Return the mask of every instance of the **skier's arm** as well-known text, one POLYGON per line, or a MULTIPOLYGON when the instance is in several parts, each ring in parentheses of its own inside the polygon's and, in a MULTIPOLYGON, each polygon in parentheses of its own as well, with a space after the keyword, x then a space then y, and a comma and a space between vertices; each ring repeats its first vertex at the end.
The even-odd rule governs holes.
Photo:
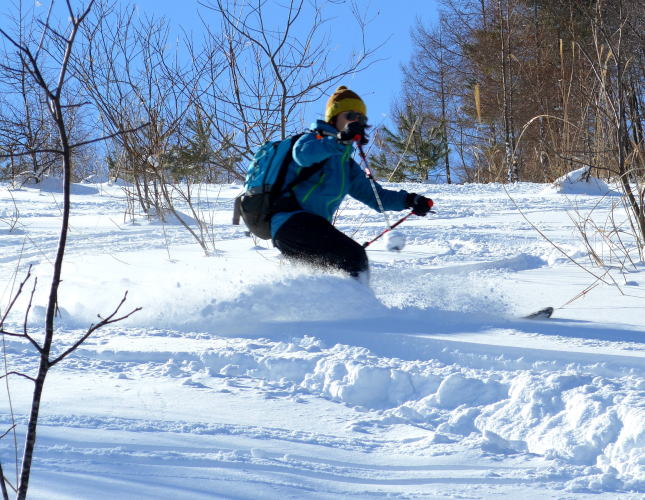
POLYGON ((301 167, 308 167, 312 165, 326 160, 332 156, 342 154, 343 147, 341 147, 335 137, 326 136, 322 137, 315 133, 307 133, 297 140, 292 152, 293 160, 301 167))
MULTIPOLYGON (((350 184, 349 195, 376 210, 380 212, 380 209, 370 182, 362 169, 354 160, 350 160, 350 184)), ((409 193, 403 190, 396 191, 383 188, 375 181, 376 189, 385 210, 396 211, 400 211, 407 208, 406 198, 409 193)))

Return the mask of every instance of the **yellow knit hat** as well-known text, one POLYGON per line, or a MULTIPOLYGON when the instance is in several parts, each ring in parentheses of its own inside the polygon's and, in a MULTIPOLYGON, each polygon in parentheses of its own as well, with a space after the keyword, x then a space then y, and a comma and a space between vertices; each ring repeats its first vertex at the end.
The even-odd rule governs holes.
POLYGON ((344 86, 339 86, 333 94, 328 99, 325 111, 325 121, 330 122, 332 118, 341 113, 347 111, 353 111, 362 113, 363 115, 367 115, 366 106, 362 99, 355 93, 344 86))

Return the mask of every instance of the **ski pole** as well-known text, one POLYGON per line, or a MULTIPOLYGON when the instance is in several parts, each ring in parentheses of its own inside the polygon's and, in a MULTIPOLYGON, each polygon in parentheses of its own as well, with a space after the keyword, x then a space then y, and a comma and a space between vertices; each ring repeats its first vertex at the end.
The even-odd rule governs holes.
POLYGON ((388 217, 385 211, 380 197, 377 190, 374 177, 372 172, 368 164, 367 160, 366 155, 360 142, 362 137, 358 134, 354 139, 357 143, 359 154, 363 163, 364 172, 369 180, 380 211, 383 214, 388 230, 391 230, 393 226, 391 225, 388 217))
POLYGON ((373 239, 370 241, 366 242, 362 245, 365 249, 366 248, 373 243, 402 223, 414 213, 410 212, 386 229, 379 234, 373 239))
MULTIPOLYGON (((403 222, 414 213, 413 211, 408 214, 393 224, 392 225, 385 211, 381 200, 377 190, 373 174, 367 162, 366 155, 360 142, 361 136, 357 135, 354 139, 357 144, 359 153, 364 166, 364 170, 366 175, 369 180, 377 202, 379 208, 385 219, 387 228, 379 234, 373 239, 363 244, 363 248, 366 248, 374 242, 391 231, 403 222)), ((399 250, 403 247, 397 249, 399 250)))

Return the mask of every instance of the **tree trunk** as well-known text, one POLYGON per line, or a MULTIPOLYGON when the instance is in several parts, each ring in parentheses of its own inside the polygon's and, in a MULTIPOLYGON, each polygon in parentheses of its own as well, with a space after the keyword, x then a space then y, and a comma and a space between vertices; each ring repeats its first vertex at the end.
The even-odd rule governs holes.
POLYGON ((26 500, 31 467, 36 441, 37 428, 40 406, 45 380, 50 366, 49 357, 53 340, 55 315, 58 304, 58 290, 61 280, 62 267, 65 250, 69 224, 71 180, 71 153, 60 100, 60 94, 55 98, 50 98, 50 106, 53 111, 61 142, 63 154, 64 187, 63 212, 60 234, 47 308, 45 324, 45 336, 42 349, 38 374, 36 378, 32 403, 25 444, 20 481, 18 489, 17 500, 26 500))
POLYGON ((507 168, 507 179, 510 183, 519 181, 519 169, 515 154, 515 139, 513 130, 512 109, 512 95, 510 77, 510 47, 509 49, 510 37, 508 34, 508 4, 505 15, 502 8, 502 0, 498 0, 499 21, 500 25, 499 30, 501 45, 502 83, 503 106, 504 126, 505 161, 507 168))
POLYGON ((440 78, 441 100, 441 114, 442 136, 442 146, 445 151, 444 161, 447 184, 451 184, 451 177, 449 157, 447 145, 448 143, 446 122, 447 123, 446 89, 445 72, 443 53, 443 39, 440 32, 440 78))
POLYGON ((626 162, 630 140, 629 139, 629 130, 627 124, 627 115, 625 103, 625 88, 627 84, 624 80, 625 64, 623 60, 622 50, 618 50, 615 55, 616 59, 617 79, 617 108, 618 116, 617 137, 616 137, 618 148, 618 167, 622 186, 637 221, 641 239, 645 242, 645 214, 642 207, 634 195, 631 186, 630 181, 632 177, 632 173, 627 168, 626 162))

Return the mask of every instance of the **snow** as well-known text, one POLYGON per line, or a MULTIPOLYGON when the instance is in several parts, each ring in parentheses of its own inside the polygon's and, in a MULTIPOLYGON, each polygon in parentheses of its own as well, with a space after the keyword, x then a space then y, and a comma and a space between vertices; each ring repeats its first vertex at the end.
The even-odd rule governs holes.
MULTIPOLYGON (((69 359, 51 370, 45 391, 30 498, 51 500, 273 498, 496 498, 641 499, 645 490, 644 266, 593 268, 570 215, 585 214, 602 220, 609 214, 622 221, 614 200, 581 186, 558 193, 533 184, 492 185, 393 185, 432 197, 437 213, 426 218, 411 217, 396 229, 407 244, 401 252, 388 251, 386 237, 370 245, 371 287, 334 273, 286 263, 269 243, 246 238, 243 227, 229 225, 238 185, 202 186, 214 224, 215 250, 208 258, 179 224, 125 216, 126 202, 119 183, 73 185, 71 225, 60 295, 55 347, 60 353, 101 316, 110 313, 128 290, 124 311, 141 306, 142 310, 123 322, 99 330, 69 359), (550 304, 557 309, 552 320, 530 321, 520 317, 550 304), (559 248, 542 238, 517 208, 559 248)), ((61 189, 54 179, 15 189, 0 184, 0 302, 3 310, 29 265, 38 280, 29 321, 30 332, 40 336, 60 221, 61 189)), ((382 216, 351 200, 340 209, 336 225, 359 242, 370 241, 384 229, 382 216)), ((0 397, 1 432, 10 427, 13 407, 21 441, 31 393, 29 380, 10 376, 11 406, 5 389, 0 397)), ((29 344, 6 336, 3 345, 8 369, 33 373, 38 358, 29 344)), ((15 448, 12 434, 1 439, 0 456, 6 475, 15 479, 15 448)), ((21 297, 7 326, 20 331, 28 297, 21 297)))
POLYGON ((574 170, 555 180, 546 190, 546 192, 555 192, 565 194, 574 194, 608 196, 618 196, 619 192, 611 189, 608 184, 599 178, 590 176, 589 172, 591 168, 589 165, 584 167, 574 170))
POLYGON ((401 251, 405 246, 405 236, 402 232, 394 230, 386 232, 386 247, 388 251, 401 251))

